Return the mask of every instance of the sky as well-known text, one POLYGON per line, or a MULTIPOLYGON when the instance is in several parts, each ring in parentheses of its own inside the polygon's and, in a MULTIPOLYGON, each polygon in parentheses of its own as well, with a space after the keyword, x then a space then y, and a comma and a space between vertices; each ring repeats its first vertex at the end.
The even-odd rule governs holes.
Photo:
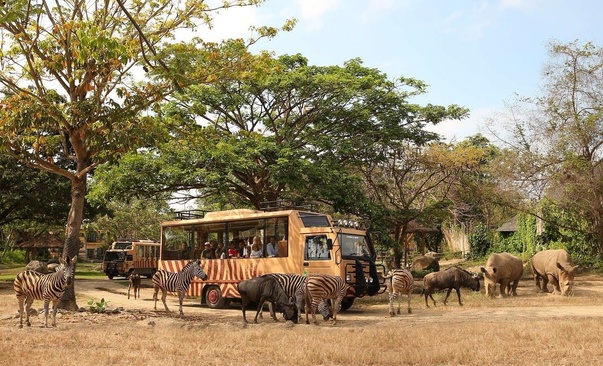
POLYGON ((485 122, 505 109, 505 102, 511 101, 517 96, 534 96, 539 92, 542 81, 542 70, 549 57, 547 45, 553 40, 565 43, 577 40, 603 46, 603 33, 600 26, 603 13, 603 1, 596 0, 319 0, 268 0, 258 7, 225 10, 215 18, 211 34, 200 29, 200 37, 209 40, 232 37, 250 37, 249 25, 281 26, 286 19, 297 18, 297 24, 292 31, 279 33, 273 40, 261 40, 252 50, 269 50, 276 55, 301 53, 313 65, 340 65, 353 58, 361 58, 365 66, 379 69, 392 79, 404 76, 422 80, 429 86, 426 94, 409 102, 413 103, 446 105, 457 104, 470 109, 470 118, 460 121, 446 121, 428 129, 439 133, 449 141, 459 141, 478 132, 490 138, 485 122))

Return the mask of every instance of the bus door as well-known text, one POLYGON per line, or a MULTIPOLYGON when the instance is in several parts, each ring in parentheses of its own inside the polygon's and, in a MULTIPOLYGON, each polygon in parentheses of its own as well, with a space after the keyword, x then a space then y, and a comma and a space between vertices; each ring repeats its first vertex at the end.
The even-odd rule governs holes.
POLYGON ((335 274, 333 270, 333 263, 334 263, 328 243, 328 238, 326 234, 309 234, 304 237, 305 244, 304 245, 303 275, 320 273, 323 274, 335 274))

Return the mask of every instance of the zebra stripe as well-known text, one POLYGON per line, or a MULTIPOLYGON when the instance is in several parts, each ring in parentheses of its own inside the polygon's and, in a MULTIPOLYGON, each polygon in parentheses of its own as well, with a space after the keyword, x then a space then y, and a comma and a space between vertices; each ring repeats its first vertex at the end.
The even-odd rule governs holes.
POLYGON ((167 292, 177 292, 179 299, 179 314, 183 315, 182 307, 183 299, 193 278, 198 277, 203 280, 207 279, 207 275, 200 266, 200 261, 191 261, 186 264, 180 272, 169 272, 164 270, 160 270, 155 273, 152 278, 154 289, 153 299, 154 301, 154 308, 156 311, 157 295, 160 288, 162 291, 162 301, 166 311, 169 311, 168 307, 166 303, 167 292))
POLYGON ((304 292, 306 304, 305 303, 306 324, 309 324, 308 313, 311 312, 314 324, 318 324, 315 315, 316 310, 321 302, 330 299, 335 299, 332 309, 333 313, 333 325, 336 325, 336 318, 341 302, 347 293, 350 287, 341 277, 337 276, 322 274, 312 274, 307 277, 304 284, 304 292))
POLYGON ((406 269, 395 269, 389 271, 385 278, 387 280, 387 286, 389 294, 389 310, 390 316, 395 316, 393 303, 396 298, 398 299, 398 305, 397 314, 400 314, 401 300, 401 294, 404 293, 407 295, 407 303, 408 313, 411 313, 411 294, 414 287, 414 279, 410 271, 406 269))
POLYGON ((22 328, 23 324, 24 302, 25 302, 26 325, 31 326, 29 318, 29 311, 34 300, 43 300, 44 304, 45 320, 44 327, 47 327, 50 300, 53 304, 53 317, 52 326, 56 328, 56 316, 58 303, 68 285, 73 281, 74 271, 77 256, 72 259, 60 259, 60 264, 54 273, 44 274, 28 270, 18 273, 14 281, 14 290, 18 299, 20 323, 18 327, 22 328))

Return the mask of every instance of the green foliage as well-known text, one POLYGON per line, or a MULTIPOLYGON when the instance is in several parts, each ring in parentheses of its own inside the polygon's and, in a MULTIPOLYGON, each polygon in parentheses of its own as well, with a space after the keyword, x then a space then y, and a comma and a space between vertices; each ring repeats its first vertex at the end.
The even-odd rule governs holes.
POLYGON ((25 265, 25 250, 17 249, 8 249, 0 254, 0 263, 5 264, 18 264, 25 265))
POLYGON ((94 313, 104 313, 106 310, 109 304, 110 303, 103 298, 101 298, 98 302, 94 299, 89 299, 87 303, 89 307, 87 311, 94 313))
POLYGON ((469 258, 474 259, 483 257, 489 252, 492 245, 492 239, 489 231, 487 227, 484 223, 479 223, 472 232, 469 237, 469 241, 471 249, 469 254, 469 258))

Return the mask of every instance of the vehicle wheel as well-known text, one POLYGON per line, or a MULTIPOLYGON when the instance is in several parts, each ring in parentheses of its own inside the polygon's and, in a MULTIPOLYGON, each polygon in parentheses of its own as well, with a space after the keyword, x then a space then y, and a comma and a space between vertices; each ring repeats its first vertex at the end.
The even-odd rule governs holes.
POLYGON ((349 309, 350 309, 354 302, 354 299, 356 298, 350 297, 346 298, 344 298, 341 303, 341 311, 345 311, 349 309))
POLYGON ((114 276, 112 273, 107 275, 110 280, 111 280, 115 277, 114 276))
POLYGON ((227 300, 222 297, 221 289, 217 286, 209 286, 205 294, 205 300, 206 304, 209 308, 216 309, 220 309, 224 308, 227 304, 227 300))

